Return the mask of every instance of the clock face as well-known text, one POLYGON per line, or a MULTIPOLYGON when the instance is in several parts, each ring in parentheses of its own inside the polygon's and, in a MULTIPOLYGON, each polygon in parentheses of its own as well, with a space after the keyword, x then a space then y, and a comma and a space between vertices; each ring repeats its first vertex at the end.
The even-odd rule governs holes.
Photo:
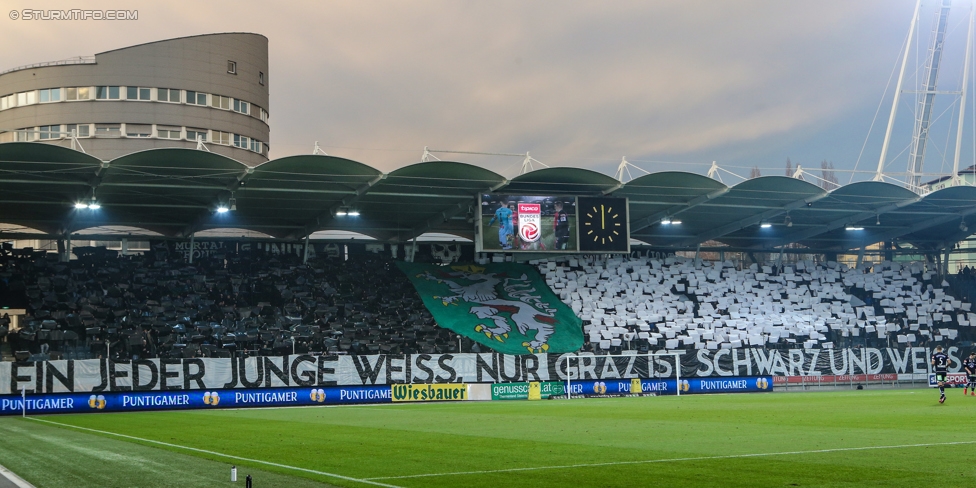
POLYGON ((579 246, 581 251, 618 252, 629 252, 627 199, 623 198, 595 197, 578 197, 579 231, 579 246))

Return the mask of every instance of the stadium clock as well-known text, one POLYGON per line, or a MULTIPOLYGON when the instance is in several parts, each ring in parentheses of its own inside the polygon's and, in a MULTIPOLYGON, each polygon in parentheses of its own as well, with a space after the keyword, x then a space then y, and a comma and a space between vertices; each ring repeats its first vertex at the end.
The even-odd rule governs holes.
POLYGON ((623 198, 593 197, 579 197, 577 207, 579 227, 579 251, 612 252, 629 252, 627 199, 623 198))

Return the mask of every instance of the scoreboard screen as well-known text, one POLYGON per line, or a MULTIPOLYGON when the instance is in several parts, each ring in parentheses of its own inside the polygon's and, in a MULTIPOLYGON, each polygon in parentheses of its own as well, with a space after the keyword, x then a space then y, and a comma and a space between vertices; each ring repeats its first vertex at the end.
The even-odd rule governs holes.
POLYGON ((551 252, 592 253, 629 253, 629 224, 627 199, 615 197, 536 196, 501 194, 480 194, 478 203, 480 208, 476 244, 476 252, 522 252, 545 253, 551 252))

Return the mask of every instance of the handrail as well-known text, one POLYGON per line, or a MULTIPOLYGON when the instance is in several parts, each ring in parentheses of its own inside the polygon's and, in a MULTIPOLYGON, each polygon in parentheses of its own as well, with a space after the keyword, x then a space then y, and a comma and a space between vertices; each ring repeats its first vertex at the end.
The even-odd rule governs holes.
POLYGON ((55 61, 42 62, 25 65, 12 68, 2 71, 0 71, 0 75, 16 71, 34 68, 52 66, 72 65, 83 64, 96 64, 96 60, 95 56, 79 56, 68 59, 55 61))

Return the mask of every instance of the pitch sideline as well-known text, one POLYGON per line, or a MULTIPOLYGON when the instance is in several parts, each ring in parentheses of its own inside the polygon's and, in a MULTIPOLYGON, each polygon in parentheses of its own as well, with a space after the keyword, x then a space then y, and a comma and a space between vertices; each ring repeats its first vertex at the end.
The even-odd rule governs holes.
POLYGON ((456 472, 436 473, 396 476, 363 478, 367 480, 388 480, 448 476, 530 471, 556 469, 563 469, 625 465, 647 464, 673 462, 694 461, 762 457, 839 452, 924 447, 976 444, 976 441, 956 441, 954 442, 910 444, 903 445, 876 446, 841 448, 801 451, 788 451, 782 452, 693 457, 611 462, 528 467, 456 472))
POLYGON ((402 488, 400 486, 383 483, 369 479, 356 478, 332 473, 254 459, 232 455, 186 446, 132 436, 106 431, 77 426, 33 417, 25 417, 26 419, 75 429, 108 435, 181 449, 213 455, 232 459, 299 471, 365 484, 390 488, 402 488))

